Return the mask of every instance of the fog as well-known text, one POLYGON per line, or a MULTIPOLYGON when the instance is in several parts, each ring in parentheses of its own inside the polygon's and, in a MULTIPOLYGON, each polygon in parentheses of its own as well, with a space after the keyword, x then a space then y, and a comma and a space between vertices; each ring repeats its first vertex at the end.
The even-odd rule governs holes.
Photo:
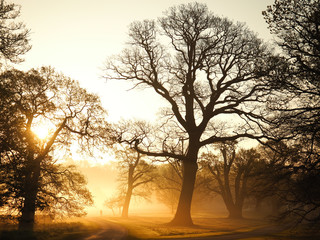
MULTIPOLYGON (((94 205, 87 208, 88 217, 100 216, 101 215, 100 211, 102 210, 102 216, 121 216, 121 209, 115 209, 114 213, 104 204, 107 199, 112 197, 117 193, 119 184, 117 180, 119 172, 115 163, 110 163, 98 165, 97 164, 93 165, 88 161, 77 161, 78 168, 85 176, 88 182, 87 186, 92 194, 94 201, 94 205)), ((159 201, 156 196, 156 190, 154 190, 148 200, 146 200, 140 197, 133 197, 130 203, 129 216, 141 216, 172 217, 174 213, 169 207, 159 201)), ((194 215, 208 215, 216 217, 227 217, 227 211, 221 197, 215 196, 210 202, 209 200, 205 206, 201 202, 201 207, 194 203, 191 210, 194 215)))
MULTIPOLYGON (((111 163, 99 165, 92 165, 87 161, 81 161, 76 165, 79 165, 79 169, 86 177, 88 182, 87 186, 93 196, 94 201, 94 205, 87 208, 88 217, 96 216, 100 216, 100 210, 102 210, 102 215, 114 216, 112 210, 104 205, 104 202, 109 198, 116 194, 118 189, 118 184, 117 180, 119 172, 115 166, 115 163, 111 163)), ((134 216, 135 215, 141 215, 172 216, 170 209, 163 204, 158 201, 155 196, 150 196, 150 201, 145 200, 139 197, 134 197, 130 203, 130 207, 129 214, 134 216)), ((121 212, 118 208, 115 212, 115 216, 120 216, 121 212)))

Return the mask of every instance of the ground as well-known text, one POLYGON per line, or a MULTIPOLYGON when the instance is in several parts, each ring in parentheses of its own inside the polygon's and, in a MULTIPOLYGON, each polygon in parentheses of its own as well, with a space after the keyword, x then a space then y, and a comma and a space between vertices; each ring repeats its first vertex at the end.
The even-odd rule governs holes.
POLYGON ((66 222, 46 224, 37 226, 34 236, 32 237, 19 233, 12 229, 2 227, 0 234, 0 240, 11 239, 9 240, 22 239, 27 240, 31 239, 38 240, 96 240, 102 239, 107 240, 134 240, 141 239, 145 240, 150 239, 168 239, 183 240, 189 239, 210 240, 269 240, 294 240, 320 239, 320 235, 308 232, 301 233, 280 224, 277 225, 266 221, 254 219, 248 219, 232 220, 225 218, 217 218, 205 216, 200 216, 194 217, 195 226, 191 227, 173 227, 166 224, 170 221, 170 217, 133 216, 125 219, 118 217, 111 217, 103 216, 101 217, 95 217, 76 219, 66 222))

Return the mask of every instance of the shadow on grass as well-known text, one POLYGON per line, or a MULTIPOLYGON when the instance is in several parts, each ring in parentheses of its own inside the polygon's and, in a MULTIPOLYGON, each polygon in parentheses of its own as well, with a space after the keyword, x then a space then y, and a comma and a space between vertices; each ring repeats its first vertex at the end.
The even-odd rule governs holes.
POLYGON ((28 231, 8 230, 0 230, 0 239, 3 240, 71 240, 84 239, 89 236, 94 232, 97 230, 93 229, 84 229, 86 228, 81 229, 59 228, 52 228, 54 229, 38 230, 37 230, 33 232, 28 231))
POLYGON ((4 231, 0 232, 0 239, 3 240, 37 240, 37 237, 33 234, 35 233, 24 231, 19 231, 15 230, 13 231, 4 231))

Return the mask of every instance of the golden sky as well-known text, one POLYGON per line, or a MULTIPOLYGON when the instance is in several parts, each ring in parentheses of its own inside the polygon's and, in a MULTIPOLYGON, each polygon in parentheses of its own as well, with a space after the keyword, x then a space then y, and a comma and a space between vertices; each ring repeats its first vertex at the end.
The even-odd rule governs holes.
MULTIPOLYGON (((101 77, 103 65, 108 56, 119 53, 127 39, 128 25, 134 20, 153 19, 162 16, 162 12, 174 5, 189 2, 184 0, 62 0, 6 0, 21 5, 21 19, 31 31, 31 40, 32 48, 25 56, 25 61, 15 67, 25 70, 49 65, 69 76, 80 81, 81 85, 99 94, 105 107, 109 113, 110 118, 116 120, 122 117, 127 118, 134 117, 149 120, 155 119, 155 114, 161 105, 151 91, 125 91, 129 87, 122 83, 107 82, 101 77), (143 95, 148 95, 147 99, 143 95)), ((198 2, 206 3, 211 11, 221 16, 227 17, 235 21, 246 22, 250 29, 258 33, 260 37, 268 40, 272 38, 268 30, 261 13, 267 6, 272 4, 274 0, 198 0, 198 2)), ((109 176, 104 171, 108 170, 101 168, 101 172, 94 171, 85 173, 89 180, 89 185, 95 197, 97 209, 91 210, 97 214, 99 209, 103 208, 103 202, 114 187, 111 179, 101 180, 102 176, 109 176), (99 175, 99 181, 94 177, 99 175)), ((108 162, 108 156, 104 161, 97 159, 103 163, 108 162)))
MULTIPOLYGON (((69 76, 81 82, 82 86, 101 95, 104 106, 108 110, 110 118, 116 120, 122 117, 126 118, 130 117, 145 118, 151 121, 162 103, 158 101, 149 101, 154 94, 148 91, 125 91, 128 87, 122 83, 111 82, 105 83, 102 77, 103 64, 108 56, 119 53, 127 39, 128 25, 134 20, 153 19, 162 16, 163 11, 174 5, 190 2, 185 0, 83 0, 10 0, 15 3, 21 5, 21 19, 31 31, 32 48, 25 56, 25 62, 16 67, 24 70, 49 65, 69 76), (149 95, 147 102, 142 95, 149 95)), ((267 6, 272 4, 274 0, 198 0, 198 2, 206 3, 211 11, 221 16, 227 17, 235 21, 246 22, 250 29, 258 33, 260 37, 268 40, 272 39, 270 35, 261 13, 267 6)))

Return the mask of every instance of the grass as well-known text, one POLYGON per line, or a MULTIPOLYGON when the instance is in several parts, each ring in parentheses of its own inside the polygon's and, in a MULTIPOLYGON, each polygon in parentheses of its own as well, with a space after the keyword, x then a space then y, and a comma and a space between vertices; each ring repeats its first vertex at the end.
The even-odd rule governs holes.
POLYGON ((252 220, 248 219, 234 220, 223 218, 204 218, 202 217, 194 218, 194 226, 188 227, 184 227, 168 226, 167 224, 172 218, 161 217, 163 218, 149 217, 130 217, 126 219, 118 218, 110 218, 109 220, 117 223, 127 228, 129 235, 137 238, 144 239, 166 238, 170 239, 186 237, 198 237, 213 236, 232 233, 243 232, 251 231, 257 228, 265 226, 267 223, 263 221, 252 220))
POLYGON ((238 233, 244 233, 242 240, 311 240, 320 239, 320 234, 316 235, 305 229, 286 230, 271 236, 268 234, 265 236, 246 238, 245 233, 264 227, 271 226, 270 222, 253 219, 245 219, 233 220, 225 218, 217 218, 205 216, 195 216, 193 219, 195 225, 190 227, 174 227, 167 224, 171 219, 171 217, 134 216, 129 218, 111 217, 100 217, 94 218, 94 222, 91 218, 78 219, 66 222, 45 224, 36 225, 34 234, 30 234, 25 232, 19 232, 14 225, 0 225, 0 239, 3 240, 60 240, 66 240, 83 239, 88 236, 101 230, 101 226, 107 222, 104 221, 110 221, 123 226, 128 230, 128 240, 149 239, 158 239, 193 238, 215 236, 238 233))
POLYGON ((24 231, 18 231, 14 225, 0 225, 0 239, 3 240, 69 240, 80 239, 90 235, 91 233, 95 232, 99 229, 97 226, 90 224, 86 224, 86 222, 62 222, 60 223, 40 224, 35 226, 34 232, 32 233, 24 231))
MULTIPOLYGON (((245 219, 233 220, 226 218, 221 218, 203 217, 199 216, 193 218, 195 226, 189 227, 178 227, 168 226, 167 223, 172 219, 165 217, 130 217, 126 219, 118 218, 109 218, 108 220, 119 224, 127 228, 129 236, 133 239, 164 239, 187 238, 194 238, 214 236, 229 234, 250 232, 257 229, 274 225, 271 223, 263 220, 251 219, 245 219)), ((320 239, 320 233, 316 234, 305 229, 299 228, 301 229, 293 229, 287 230, 274 234, 256 237, 247 237, 243 236, 242 240, 313 240, 320 239)))

